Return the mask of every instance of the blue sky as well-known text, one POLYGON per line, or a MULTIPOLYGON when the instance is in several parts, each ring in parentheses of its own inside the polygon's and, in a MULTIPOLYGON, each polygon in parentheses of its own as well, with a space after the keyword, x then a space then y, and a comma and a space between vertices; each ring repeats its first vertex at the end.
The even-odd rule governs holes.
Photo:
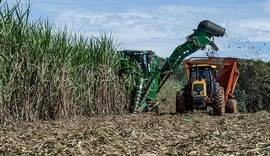
MULTIPOLYGON (((72 31, 79 31, 88 35, 98 36, 101 32, 114 33, 114 37, 118 40, 118 43, 123 43, 122 49, 150 49, 155 51, 159 56, 168 57, 177 45, 181 44, 185 41, 185 37, 192 33, 192 29, 197 28, 198 23, 205 19, 211 20, 226 29, 226 36, 214 39, 220 50, 217 55, 225 57, 234 57, 260 59, 270 62, 270 0, 175 0, 87 0, 32 0, 32 18, 48 18, 55 23, 56 27, 62 27, 67 24, 68 29, 72 31)), ((192 56, 205 56, 205 51, 200 51, 192 56)))

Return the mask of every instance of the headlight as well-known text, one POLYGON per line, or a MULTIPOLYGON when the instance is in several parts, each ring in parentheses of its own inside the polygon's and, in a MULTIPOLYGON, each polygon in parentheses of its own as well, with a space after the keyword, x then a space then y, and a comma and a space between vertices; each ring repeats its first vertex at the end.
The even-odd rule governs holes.
POLYGON ((193 93, 192 91, 193 95, 201 95, 205 93, 204 91, 193 91, 193 93))
POLYGON ((200 91, 200 94, 204 94, 205 92, 204 91, 200 91))

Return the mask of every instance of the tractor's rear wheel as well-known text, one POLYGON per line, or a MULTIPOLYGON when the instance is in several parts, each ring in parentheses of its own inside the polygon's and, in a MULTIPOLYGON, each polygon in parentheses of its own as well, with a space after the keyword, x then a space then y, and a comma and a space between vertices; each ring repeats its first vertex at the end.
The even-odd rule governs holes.
POLYGON ((214 115, 219 116, 223 116, 225 113, 225 102, 224 89, 221 85, 216 92, 214 96, 213 112, 214 115))
POLYGON ((237 101, 234 99, 229 99, 226 105, 226 113, 236 113, 237 111, 237 101))
POLYGON ((181 114, 186 112, 185 99, 184 95, 184 91, 178 91, 176 97, 176 113, 180 113, 181 114))

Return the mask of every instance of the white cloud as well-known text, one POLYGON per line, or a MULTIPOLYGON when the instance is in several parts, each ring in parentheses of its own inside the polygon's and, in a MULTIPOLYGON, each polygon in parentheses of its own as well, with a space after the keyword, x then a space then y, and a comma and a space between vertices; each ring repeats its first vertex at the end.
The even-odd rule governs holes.
POLYGON ((228 36, 230 40, 241 41, 263 42, 270 42, 270 23, 267 21, 270 21, 270 17, 259 17, 255 19, 245 19, 237 21, 232 21, 225 24, 225 26, 227 29, 227 38, 228 36))
POLYGON ((264 5, 263 9, 265 13, 270 13, 270 1, 267 1, 264 5))
POLYGON ((254 30, 259 30, 263 31, 268 30, 269 32, 270 28, 270 25, 269 20, 270 22, 270 17, 268 18, 260 18, 249 20, 245 20, 240 23, 239 27, 242 28, 254 30))
MULTIPOLYGON (((119 36, 119 40, 125 43, 139 42, 140 40, 147 48, 146 42, 150 44, 155 41, 155 42, 159 41, 164 42, 177 43, 174 47, 168 49, 172 49, 179 44, 178 41, 181 40, 184 42, 186 36, 193 33, 192 29, 196 28, 198 23, 201 19, 200 20, 196 19, 194 14, 211 14, 214 12, 218 12, 218 10, 213 9, 209 9, 201 7, 193 7, 181 5, 179 6, 161 6, 154 8, 150 10, 142 9, 130 10, 123 12, 94 12, 83 10, 73 10, 64 12, 59 15, 59 20, 61 20, 65 23, 74 27, 81 28, 81 24, 85 26, 81 29, 87 29, 88 32, 91 33, 95 31, 115 31, 116 35, 119 36)), ((142 49, 142 46, 137 48, 142 49)), ((156 45, 157 47, 160 45, 156 45)))
POLYGON ((194 13, 207 14, 211 13, 212 14, 217 13, 220 11, 217 9, 215 9, 207 7, 195 6, 197 7, 192 6, 182 5, 168 5, 164 6, 160 6, 158 9, 158 12, 167 14, 172 15, 178 15, 182 16, 194 14, 194 13))

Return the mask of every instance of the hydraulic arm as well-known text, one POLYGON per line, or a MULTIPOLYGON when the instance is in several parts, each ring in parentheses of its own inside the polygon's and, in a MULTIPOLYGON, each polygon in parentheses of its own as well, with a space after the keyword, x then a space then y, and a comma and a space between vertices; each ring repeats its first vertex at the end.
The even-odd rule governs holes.
POLYGON ((177 46, 171 55, 167 60, 163 67, 161 68, 160 73, 160 78, 158 90, 159 91, 160 89, 169 77, 173 72, 180 64, 186 57, 201 49, 204 49, 206 45, 210 45, 216 51, 218 51, 218 47, 214 44, 213 36, 219 37, 221 36, 222 37, 225 33, 225 29, 210 21, 206 20, 200 22, 197 29, 194 29, 194 33, 186 37, 187 41, 184 44, 177 46))

